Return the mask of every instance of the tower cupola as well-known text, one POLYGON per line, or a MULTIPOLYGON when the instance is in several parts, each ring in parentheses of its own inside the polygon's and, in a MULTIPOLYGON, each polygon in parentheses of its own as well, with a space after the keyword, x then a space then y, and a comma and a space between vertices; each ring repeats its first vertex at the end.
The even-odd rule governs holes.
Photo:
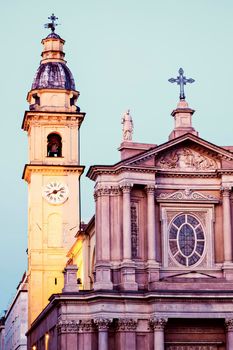
POLYGON ((42 57, 41 61, 34 78, 30 92, 28 93, 27 100, 30 106, 30 110, 46 111, 73 112, 81 110, 74 104, 78 100, 79 93, 75 88, 75 84, 73 76, 64 59, 65 55, 63 48, 65 41, 55 32, 55 22, 56 18, 53 14, 49 19, 51 19, 52 23, 47 24, 46 27, 51 28, 52 32, 47 37, 42 40, 43 50, 41 55, 42 57))

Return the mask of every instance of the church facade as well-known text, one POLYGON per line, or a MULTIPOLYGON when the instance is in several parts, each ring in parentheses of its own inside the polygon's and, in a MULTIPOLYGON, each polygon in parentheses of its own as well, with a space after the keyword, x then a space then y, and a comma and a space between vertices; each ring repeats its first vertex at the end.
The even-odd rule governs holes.
POLYGON ((84 169, 79 163, 78 130, 85 116, 75 104, 80 92, 75 90, 75 82, 64 60, 63 41, 55 32, 52 26, 52 33, 42 40, 44 46, 41 63, 28 96, 29 110, 25 112, 23 127, 29 138, 29 163, 25 167, 23 178, 29 183, 28 283, 29 287, 29 311, 28 350, 127 350, 229 350, 233 349, 233 270, 232 233, 233 199, 232 195, 233 179, 233 146, 221 147, 202 139, 192 125, 192 111, 182 94, 176 108, 172 113, 175 125, 168 141, 160 145, 132 142, 133 121, 128 110, 123 117, 123 139, 119 149, 122 159, 114 165, 92 165, 86 174, 94 184, 95 215, 88 224, 79 226, 79 179, 84 169))

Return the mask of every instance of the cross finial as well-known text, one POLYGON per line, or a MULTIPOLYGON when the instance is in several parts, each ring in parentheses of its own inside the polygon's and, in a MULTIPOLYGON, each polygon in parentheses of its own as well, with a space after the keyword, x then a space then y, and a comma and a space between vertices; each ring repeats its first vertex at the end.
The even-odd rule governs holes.
POLYGON ((177 83, 177 85, 180 85, 180 100, 185 100, 184 85, 186 85, 186 83, 191 83, 195 82, 195 80, 191 78, 189 78, 187 79, 184 75, 184 71, 181 67, 178 72, 179 72, 179 77, 178 75, 176 79, 174 78, 170 78, 168 81, 172 83, 177 83))
POLYGON ((52 14, 50 17, 47 18, 52 21, 51 22, 44 25, 45 28, 50 28, 53 33, 55 30, 55 28, 58 24, 54 22, 59 19, 58 18, 58 17, 55 16, 53 12, 52 14))

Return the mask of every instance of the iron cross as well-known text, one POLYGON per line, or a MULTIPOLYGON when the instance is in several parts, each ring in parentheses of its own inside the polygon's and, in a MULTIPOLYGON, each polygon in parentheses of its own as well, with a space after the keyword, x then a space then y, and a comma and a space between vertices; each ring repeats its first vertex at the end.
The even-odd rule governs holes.
POLYGON ((176 79, 174 78, 169 79, 168 81, 172 83, 177 83, 177 85, 180 85, 180 100, 185 100, 184 85, 186 85, 186 83, 191 83, 195 82, 195 80, 191 78, 187 79, 184 75, 184 72, 182 68, 180 68, 178 72, 179 72, 179 75, 176 79))
POLYGON ((54 22, 59 18, 57 17, 52 13, 53 14, 49 17, 48 18, 50 21, 51 19, 51 22, 44 25, 46 29, 47 28, 50 28, 53 33, 55 30, 55 28, 58 24, 54 22))

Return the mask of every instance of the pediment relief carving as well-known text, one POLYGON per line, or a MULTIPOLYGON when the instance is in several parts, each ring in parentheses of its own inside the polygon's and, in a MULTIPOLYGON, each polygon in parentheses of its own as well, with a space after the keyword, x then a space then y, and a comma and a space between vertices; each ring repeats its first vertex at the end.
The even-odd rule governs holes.
POLYGON ((189 147, 181 147, 165 153, 157 159, 156 164, 158 168, 171 170, 194 171, 205 171, 214 170, 220 167, 219 161, 205 154, 193 149, 189 147))
POLYGON ((190 190, 192 189, 186 189, 184 190, 178 191, 171 193, 161 193, 156 197, 157 201, 164 201, 162 200, 169 201, 203 201, 219 202, 219 199, 213 195, 205 194, 195 191, 190 190))

